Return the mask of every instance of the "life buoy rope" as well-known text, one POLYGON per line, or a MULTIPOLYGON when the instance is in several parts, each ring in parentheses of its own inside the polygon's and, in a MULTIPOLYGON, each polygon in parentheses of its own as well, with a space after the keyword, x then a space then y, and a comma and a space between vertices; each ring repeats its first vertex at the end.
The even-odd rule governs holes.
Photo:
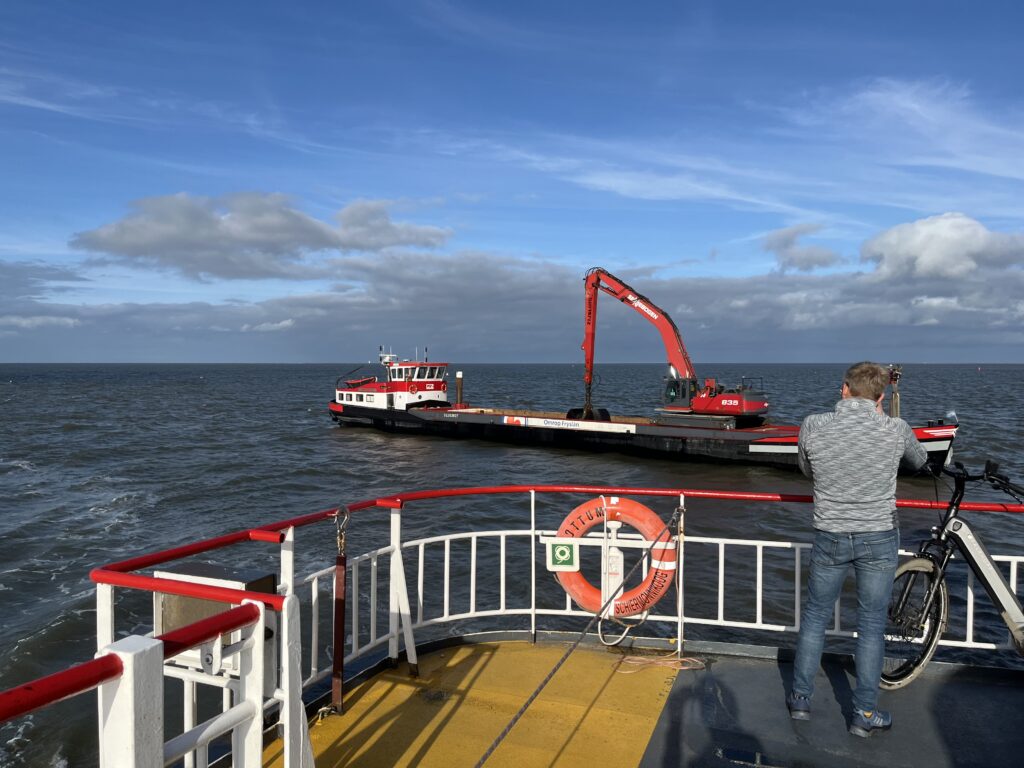
MULTIPOLYGON (((642 613, 658 602, 667 592, 674 580, 677 560, 676 544, 669 529, 651 509, 631 499, 619 497, 598 497, 579 505, 568 514, 559 527, 559 536, 579 538, 604 521, 619 521, 636 528, 651 545, 650 569, 640 585, 627 591, 614 601, 611 615, 618 617, 632 616, 642 613)), ((567 593, 581 608, 596 614, 602 609, 601 591, 586 580, 581 571, 564 571, 556 573, 556 578, 567 593)))

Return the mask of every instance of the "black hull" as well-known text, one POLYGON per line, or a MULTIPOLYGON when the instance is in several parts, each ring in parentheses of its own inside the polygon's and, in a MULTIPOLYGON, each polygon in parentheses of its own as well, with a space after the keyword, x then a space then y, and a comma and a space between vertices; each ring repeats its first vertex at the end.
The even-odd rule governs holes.
MULTIPOLYGON (((409 411, 356 408, 346 405, 343 413, 332 412, 332 418, 341 425, 372 427, 381 431, 422 434, 461 439, 475 439, 519 445, 618 453, 675 460, 697 460, 789 468, 797 467, 796 427, 765 425, 754 428, 725 428, 713 424, 707 427, 680 426, 652 423, 648 420, 612 423, 572 421, 551 416, 538 415, 532 417, 479 410, 441 409, 414 409, 409 411)), ((946 463, 951 452, 951 438, 932 440, 919 436, 933 462, 946 463)))

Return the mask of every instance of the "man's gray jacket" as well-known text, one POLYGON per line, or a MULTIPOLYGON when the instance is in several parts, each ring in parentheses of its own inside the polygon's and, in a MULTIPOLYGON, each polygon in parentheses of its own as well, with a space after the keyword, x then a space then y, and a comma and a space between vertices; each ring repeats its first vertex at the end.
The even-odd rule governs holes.
POLYGON ((905 421, 877 413, 874 401, 862 398, 851 397, 838 401, 834 412, 808 415, 804 420, 799 433, 798 463, 802 471, 814 481, 814 528, 835 533, 859 533, 890 530, 897 526, 895 498, 897 472, 903 459, 911 469, 921 468, 928 456, 905 421))

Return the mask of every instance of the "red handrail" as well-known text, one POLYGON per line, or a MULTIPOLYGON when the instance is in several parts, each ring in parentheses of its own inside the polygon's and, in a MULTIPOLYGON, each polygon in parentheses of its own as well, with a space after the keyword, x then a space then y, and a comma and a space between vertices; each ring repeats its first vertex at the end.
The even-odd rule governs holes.
MULTIPOLYGON (((302 516, 197 542, 104 565, 92 571, 90 575, 94 582, 169 592, 229 602, 238 602, 242 599, 258 600, 280 611, 280 599, 266 594, 219 589, 182 582, 173 582, 140 575, 130 575, 126 573, 249 540, 274 540, 272 536, 290 527, 300 527, 334 517, 338 509, 328 509, 302 516)), ((814 497, 804 494, 786 494, 762 492, 743 492, 682 488, 662 489, 584 485, 508 485, 414 491, 359 501, 345 506, 349 513, 371 508, 400 508, 407 502, 462 496, 516 494, 533 491, 541 493, 607 494, 664 497, 686 496, 690 498, 787 503, 811 503, 814 497)), ((962 502, 961 510, 1012 513, 1024 513, 1024 505, 989 502, 962 502)), ((946 509, 946 500, 896 499, 897 508, 946 509)))
POLYGON ((76 665, 64 670, 29 682, 0 693, 0 723, 91 690, 109 680, 115 679, 122 674, 123 666, 120 658, 111 653, 76 665))
MULTIPOLYGON (((121 660, 116 654, 110 653, 0 693, 0 722, 25 715, 35 710, 91 690, 108 681, 118 678, 124 670, 121 660)), ((259 619, 259 608, 251 604, 246 604, 161 635, 157 639, 164 643, 164 658, 168 659, 223 634, 251 624, 259 619)))
POLYGON ((222 634, 235 630, 256 622, 259 618, 259 610, 257 606, 248 603, 204 619, 164 634, 158 637, 164 644, 164 659, 169 659, 183 652, 215 638, 222 634))

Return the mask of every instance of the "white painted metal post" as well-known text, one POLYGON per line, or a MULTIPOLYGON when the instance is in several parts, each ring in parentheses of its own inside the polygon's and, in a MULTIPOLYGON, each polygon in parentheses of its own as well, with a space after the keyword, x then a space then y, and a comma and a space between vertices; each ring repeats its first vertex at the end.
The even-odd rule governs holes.
MULTIPOLYGON (((183 732, 188 732, 197 725, 197 691, 195 682, 191 680, 183 680, 183 732)), ((184 756, 184 768, 206 768, 208 762, 206 758, 205 750, 202 751, 197 767, 196 756, 194 752, 190 752, 184 756)))
POLYGON ((295 528, 293 526, 286 529, 284 541, 281 543, 280 582, 279 590, 281 594, 291 595, 294 591, 294 566, 295 528))
POLYGON ((401 532, 401 509, 393 509, 391 517, 391 543, 392 551, 390 568, 389 633, 389 658, 396 663, 398 658, 398 645, 399 621, 404 637, 407 657, 413 675, 418 675, 418 660, 413 633, 411 612, 404 567, 401 532))
POLYGON ((397 663, 399 645, 398 634, 399 630, 398 589, 399 574, 401 570, 401 508, 392 508, 390 518, 390 542, 392 550, 390 560, 389 585, 389 658, 392 663, 397 663))
POLYGON ((298 597, 293 593, 286 597, 281 617, 282 641, 280 649, 281 667, 280 687, 284 693, 284 700, 281 706, 280 721, 283 727, 284 757, 285 768, 313 768, 313 757, 302 695, 300 617, 298 597))
POLYGON ((96 599, 97 611, 96 615, 97 625, 96 635, 97 641, 97 651, 105 648, 114 642, 114 586, 100 583, 96 588, 96 599))
POLYGON ((252 707, 253 716, 244 726, 236 727, 232 733, 232 755, 234 768, 258 768, 262 761, 262 722, 265 655, 265 607, 262 603, 250 601, 243 602, 255 604, 259 609, 260 616, 257 622, 243 631, 251 634, 251 645, 240 652, 238 659, 239 667, 239 681, 236 703, 248 702, 252 707))
POLYGON ((99 712, 99 752, 101 768, 160 768, 163 764, 163 642, 140 636, 130 636, 108 646, 96 655, 116 654, 122 660, 123 672, 119 678, 102 684, 98 690, 99 712))
POLYGON ((677 655, 681 657, 683 652, 685 622, 684 617, 684 543, 685 511, 685 495, 679 494, 679 511, 676 564, 677 614, 677 655))
POLYGON ((536 524, 536 490, 530 490, 531 539, 531 596, 530 621, 531 641, 535 643, 537 630, 536 625, 537 610, 536 601, 536 571, 537 549, 538 538, 536 524))

